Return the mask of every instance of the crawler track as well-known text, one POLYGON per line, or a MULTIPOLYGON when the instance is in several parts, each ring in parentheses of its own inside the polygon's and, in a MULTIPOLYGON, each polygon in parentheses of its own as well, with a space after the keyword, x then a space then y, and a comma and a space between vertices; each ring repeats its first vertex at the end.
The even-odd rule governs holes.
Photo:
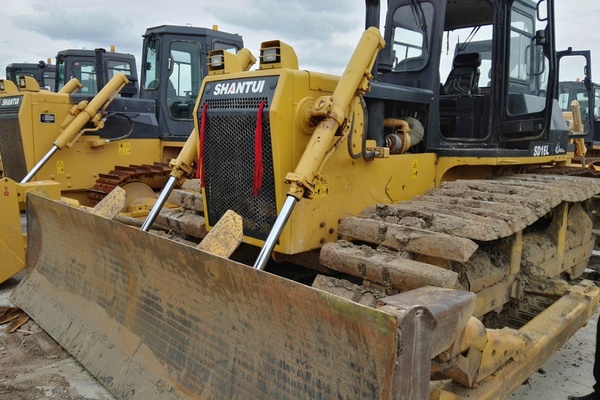
POLYGON ((94 206, 116 187, 132 182, 141 182, 156 190, 164 186, 168 178, 171 168, 169 164, 163 163, 155 163, 152 165, 141 165, 117 166, 107 174, 100 174, 93 187, 88 192, 88 206, 94 206))
POLYGON ((559 174, 526 174, 482 180, 462 180, 447 182, 423 195, 395 204, 378 205, 367 208, 357 217, 344 218, 338 230, 343 240, 325 245, 321 252, 321 263, 332 269, 361 278, 369 286, 382 288, 382 296, 430 285, 471 290, 478 295, 477 316, 482 317, 494 311, 496 318, 501 310, 509 314, 503 322, 529 320, 549 304, 539 298, 557 298, 564 293, 570 280, 582 274, 594 248, 592 199, 600 192, 600 180, 573 176, 574 170, 565 169, 559 174))

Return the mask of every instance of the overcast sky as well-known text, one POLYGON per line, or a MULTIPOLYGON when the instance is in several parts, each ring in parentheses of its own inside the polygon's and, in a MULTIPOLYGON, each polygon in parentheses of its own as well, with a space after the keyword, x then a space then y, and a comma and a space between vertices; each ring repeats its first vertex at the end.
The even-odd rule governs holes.
MULTIPOLYGON (((126 4, 121 0, 106 0, 93 3, 71 0, 17 0, 3 3, 3 33, 0 37, 0 76, 5 77, 4 68, 12 62, 34 62, 51 58, 53 63, 57 51, 69 48, 82 49, 107 48, 115 44, 117 51, 135 54, 139 64, 143 34, 146 28, 165 24, 207 27, 217 24, 220 30, 241 34, 246 45, 257 57, 261 42, 277 38, 295 47, 298 56, 300 68, 338 74, 342 72, 364 28, 364 0, 309 0, 295 1, 259 0, 181 1, 148 0, 126 4)), ((597 60, 594 80, 600 82, 600 0, 556 0, 558 48, 591 49, 597 60), (577 10, 583 10, 578 16, 577 10)))

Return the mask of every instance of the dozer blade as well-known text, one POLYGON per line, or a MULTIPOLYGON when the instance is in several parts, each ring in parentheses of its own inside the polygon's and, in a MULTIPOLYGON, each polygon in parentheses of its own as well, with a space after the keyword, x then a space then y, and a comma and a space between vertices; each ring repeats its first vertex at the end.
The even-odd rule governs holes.
POLYGON ((7 177, 2 177, 0 183, 0 283, 4 282, 20 271, 25 267, 25 249, 26 239, 23 233, 21 217, 21 208, 23 199, 31 193, 35 193, 39 196, 56 199, 60 199, 60 183, 52 181, 40 181, 25 183, 18 183, 7 177))
POLYGON ((25 246, 25 240, 22 232, 18 199, 16 183, 8 178, 2 178, 1 184, 0 203, 0 208, 2 212, 0 223, 0 283, 5 281, 24 268, 25 246))
POLYGON ((243 225, 241 216, 232 210, 228 210, 208 233, 206 237, 200 242, 197 248, 218 256, 229 258, 241 243, 243 239, 243 225))
POLYGON ((104 218, 111 219, 115 217, 124 207, 126 202, 127 193, 122 187, 116 187, 89 211, 90 213, 104 218))
MULTIPOLYGON (((428 398, 430 362, 437 322, 436 310, 442 310, 445 315, 470 314, 466 307, 448 312, 448 296, 422 296, 438 303, 399 308, 396 301, 394 311, 369 308, 330 294, 199 250, 38 196, 28 196, 27 214, 28 224, 27 276, 13 292, 11 300, 25 311, 120 399, 291 399, 324 398, 368 399, 428 398)), ((446 290, 444 294, 468 298, 470 310, 474 308, 474 295, 468 292, 446 290)), ((445 332, 439 333, 448 336, 447 324, 439 322, 445 332)))

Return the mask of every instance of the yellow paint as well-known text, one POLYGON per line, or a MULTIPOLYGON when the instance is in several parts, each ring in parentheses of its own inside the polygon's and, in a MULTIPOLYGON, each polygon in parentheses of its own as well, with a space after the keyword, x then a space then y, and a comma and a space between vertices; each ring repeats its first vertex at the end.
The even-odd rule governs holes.
POLYGON ((43 192, 45 196, 55 199, 60 198, 59 185, 55 182, 31 182, 23 184, 18 183, 5 177, 0 180, 0 207, 2 214, 0 221, 0 283, 5 281, 18 272, 24 267, 25 256, 26 238, 21 226, 21 216, 20 211, 24 209, 25 203, 26 193, 31 190, 36 190, 39 192, 43 192))
POLYGON ((0 283, 5 281, 18 272, 24 267, 25 247, 25 239, 21 227, 19 206, 18 193, 15 182, 8 178, 3 178, 0 182, 0 208, 3 212, 0 224, 0 259, 2 262, 0 269, 0 283))
POLYGON ((229 258, 237 248, 242 241, 243 235, 243 228, 242 217, 229 209, 219 220, 214 227, 200 243, 197 248, 220 257, 229 258))
POLYGON ((514 158, 508 157, 441 157, 437 160, 436 171, 436 178, 437 186, 445 181, 453 181, 457 179, 482 179, 501 174, 518 173, 524 171, 524 167, 530 166, 534 168, 542 164, 563 163, 567 161, 569 157, 568 155, 555 155, 555 156, 514 158))
POLYGON ((108 143, 103 146, 91 148, 86 137, 82 137, 74 143, 72 148, 65 148, 57 153, 61 160, 63 169, 61 174, 50 162, 36 174, 36 180, 49 180, 54 175, 56 181, 60 183, 63 191, 71 190, 75 191, 87 189, 93 187, 99 173, 107 173, 119 165, 133 165, 151 164, 161 161, 160 139, 134 139, 130 140, 122 153, 121 142, 108 143), (127 156, 126 161, 120 156, 127 156))
MULTIPOLYGON (((296 206, 283 231, 275 251, 287 254, 293 254, 321 247, 324 243, 336 240, 338 223, 341 218, 360 213, 365 207, 380 203, 388 203, 406 200, 423 193, 434 186, 436 156, 432 154, 406 154, 366 161, 362 158, 352 159, 348 153, 348 144, 345 140, 331 154, 319 172, 319 176, 315 180, 318 195, 311 199, 302 199, 296 206)), ((277 209, 281 209, 290 186, 284 182, 287 174, 295 170, 311 138, 305 130, 308 125, 296 120, 307 114, 297 109, 333 92, 339 79, 335 76, 288 69, 281 69, 278 84, 271 103, 270 114, 271 132, 287 132, 271 136, 277 209)), ((354 153, 360 153, 364 128, 360 103, 353 102, 353 111, 356 115, 351 138, 354 153)), ((260 246, 262 241, 245 236, 244 242, 260 246)), ((273 75, 273 71, 254 71, 255 76, 273 75)), ((207 76, 205 84, 217 78, 207 76)), ((339 136, 334 136, 331 140, 332 145, 338 140, 339 136)))
POLYGON ((560 347, 565 339, 571 337, 580 327, 584 325, 597 309, 600 298, 600 290, 593 282, 584 280, 580 284, 571 286, 566 294, 524 326, 517 332, 509 330, 496 331, 488 330, 488 344, 481 366, 484 373, 489 373, 493 369, 494 358, 492 352, 496 350, 495 354, 503 355, 504 351, 511 352, 515 348, 522 348, 519 352, 500 369, 495 370, 483 383, 472 390, 445 382, 433 385, 430 400, 449 400, 464 399, 493 400, 499 398, 499 393, 511 393, 546 360, 553 354, 556 348, 560 347), (526 347, 522 347, 519 342, 526 339, 526 347), (508 346, 508 339, 512 342, 514 346, 508 346))
MULTIPOLYGON (((101 146, 93 147, 91 143, 102 138, 98 135, 85 134, 74 141, 71 148, 65 147, 58 151, 42 169, 36 174, 35 179, 39 181, 53 179, 60 183, 63 191, 79 191, 92 187, 97 179, 99 173, 108 173, 117 165, 133 165, 151 164, 165 160, 162 155, 167 146, 176 150, 170 152, 168 158, 172 158, 183 145, 183 142, 171 142, 167 145, 162 146, 159 138, 130 139, 106 143, 101 146), (127 156, 126 163, 121 156, 127 156)), ((27 170, 29 171, 53 146, 53 141, 59 137, 61 123, 69 116, 69 111, 73 106, 69 95, 64 93, 54 93, 47 91, 38 92, 23 92, 22 105, 19 115, 19 122, 27 170), (39 114, 54 114, 56 123, 41 123, 39 114)))

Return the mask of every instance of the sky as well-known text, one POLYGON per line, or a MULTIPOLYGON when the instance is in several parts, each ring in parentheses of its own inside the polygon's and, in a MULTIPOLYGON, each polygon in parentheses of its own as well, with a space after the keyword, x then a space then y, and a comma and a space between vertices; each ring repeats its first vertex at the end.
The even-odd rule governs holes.
MULTIPOLYGON (((143 6, 125 7, 122 0, 105 0, 91 3, 72 0, 21 0, 7 2, 3 6, 3 33, 0 37, 0 75, 4 78, 4 67, 13 62, 35 62, 50 58, 53 64, 57 51, 71 48, 78 49, 110 48, 113 44, 117 51, 134 54, 139 64, 143 34, 146 28, 165 24, 210 27, 216 24, 220 30, 242 35, 247 48, 257 57, 261 42, 278 39, 292 45, 296 51, 301 69, 337 74, 342 73, 364 29, 365 2, 360 0, 262 0, 180 1, 150 0, 130 3, 143 6)), ((600 0, 556 0, 557 36, 558 50, 570 47, 579 50, 590 49, 597 56, 595 80, 600 82, 600 31, 596 30, 600 19, 600 0), (577 10, 584 10, 578 16, 577 10)))

